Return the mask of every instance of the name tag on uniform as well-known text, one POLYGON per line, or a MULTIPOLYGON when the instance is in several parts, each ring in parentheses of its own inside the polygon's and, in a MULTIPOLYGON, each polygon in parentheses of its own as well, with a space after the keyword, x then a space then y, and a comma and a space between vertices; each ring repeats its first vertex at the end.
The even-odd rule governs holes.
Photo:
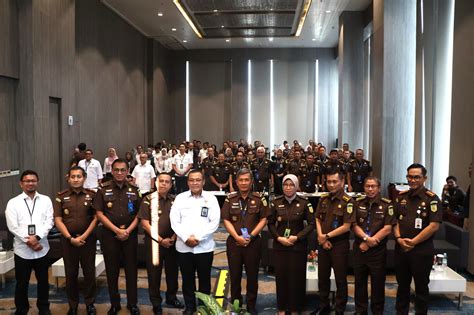
POLYGON ((207 207, 202 207, 201 210, 201 217, 208 217, 208 212, 209 208, 207 207))
POLYGON ((242 235, 245 239, 249 239, 250 237, 249 232, 248 234, 248 229, 246 228, 241 228, 242 235))
POLYGON ((415 229, 422 229, 422 219, 420 218, 416 218, 415 221, 415 229))
POLYGON ((286 238, 290 237, 291 229, 287 228, 286 228, 284 232, 284 237, 286 237, 286 238))
POLYGON ((28 235, 36 235, 36 228, 34 224, 30 224, 29 226, 28 224, 28 235))

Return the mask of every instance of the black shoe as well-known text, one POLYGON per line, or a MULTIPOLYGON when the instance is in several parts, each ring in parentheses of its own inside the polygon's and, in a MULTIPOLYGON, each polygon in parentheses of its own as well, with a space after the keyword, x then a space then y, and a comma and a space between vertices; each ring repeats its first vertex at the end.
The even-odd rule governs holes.
POLYGON ((329 315, 330 313, 330 307, 328 306, 326 306, 321 308, 321 307, 310 313, 312 315, 329 315))
POLYGON ((92 304, 90 304, 86 306, 87 315, 96 315, 97 313, 95 306, 92 304))
POLYGON ((121 310, 121 306, 111 306, 111 307, 107 313, 107 315, 117 315, 117 313, 121 310))
POLYGON ((169 307, 180 309, 184 308, 183 302, 182 304, 177 298, 175 299, 170 301, 166 301, 166 305, 171 306, 169 307))
POLYGON ((160 307, 153 307, 153 314, 156 315, 162 315, 162 308, 160 307))
POLYGON ((69 308, 69 311, 68 309, 67 315, 76 315, 78 314, 77 310, 77 306, 76 308, 69 308))
POLYGON ((127 309, 129 309, 131 315, 138 315, 140 314, 140 310, 137 305, 127 305, 127 309))
POLYGON ((192 315, 194 312, 195 311, 187 308, 183 311, 183 315, 192 315))

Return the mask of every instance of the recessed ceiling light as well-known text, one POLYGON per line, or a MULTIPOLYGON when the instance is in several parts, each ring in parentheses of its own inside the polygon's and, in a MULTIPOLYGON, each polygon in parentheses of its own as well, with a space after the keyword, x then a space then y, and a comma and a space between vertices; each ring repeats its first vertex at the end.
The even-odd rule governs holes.
POLYGON ((163 16, 163 12, 162 14, 161 12, 157 14, 160 18, 161 17, 163 16))
POLYGON ((221 28, 224 28, 226 26, 222 25, 221 24, 221 28))
POLYGON ((316 38, 313 38, 312 41, 316 41, 316 38))
POLYGON ((230 42, 230 39, 227 39, 224 41, 229 42, 230 42))
POLYGON ((178 30, 175 28, 170 29, 173 31, 174 31, 178 30))
POLYGON ((331 13, 331 10, 326 10, 325 13, 331 13))
POLYGON ((218 10, 216 9, 214 9, 213 12, 218 12, 218 10))
POLYGON ((270 43, 271 42, 274 40, 271 36, 269 39, 270 43))
POLYGON ((187 40, 183 40, 183 43, 187 43, 187 40))

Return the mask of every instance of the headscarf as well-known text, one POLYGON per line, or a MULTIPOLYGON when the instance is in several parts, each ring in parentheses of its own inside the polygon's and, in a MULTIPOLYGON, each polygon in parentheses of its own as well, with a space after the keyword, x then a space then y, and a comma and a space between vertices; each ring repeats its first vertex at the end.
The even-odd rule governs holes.
POLYGON ((287 197, 285 194, 285 199, 290 203, 295 199, 296 195, 296 191, 298 191, 299 187, 299 182, 298 178, 294 175, 293 174, 289 174, 285 176, 284 177, 282 183, 285 183, 286 180, 289 180, 294 184, 295 188, 295 194, 291 197, 287 197))

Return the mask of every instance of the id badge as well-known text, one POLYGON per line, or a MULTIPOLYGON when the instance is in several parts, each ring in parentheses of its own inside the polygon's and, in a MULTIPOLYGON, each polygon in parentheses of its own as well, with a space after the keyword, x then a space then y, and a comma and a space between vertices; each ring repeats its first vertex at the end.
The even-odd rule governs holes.
POLYGON ((241 228, 242 237, 246 239, 249 239, 250 237, 249 232, 248 234, 248 229, 246 228, 241 228))
POLYGON ((135 211, 133 202, 129 199, 127 206, 128 211, 130 215, 134 215, 135 211))
POLYGON ((202 207, 201 210, 201 217, 208 217, 208 210, 210 210, 206 207, 202 207))
POLYGON ((30 224, 29 226, 28 224, 28 235, 36 235, 36 228, 34 224, 30 224))
POLYGON ((180 163, 180 169, 183 169, 184 168, 182 163, 181 165, 180 163))
POLYGON ((420 218, 416 218, 415 221, 415 229, 422 229, 422 219, 420 218))
POLYGON ((290 237, 291 229, 287 228, 286 228, 284 232, 284 237, 286 237, 286 238, 290 237))

